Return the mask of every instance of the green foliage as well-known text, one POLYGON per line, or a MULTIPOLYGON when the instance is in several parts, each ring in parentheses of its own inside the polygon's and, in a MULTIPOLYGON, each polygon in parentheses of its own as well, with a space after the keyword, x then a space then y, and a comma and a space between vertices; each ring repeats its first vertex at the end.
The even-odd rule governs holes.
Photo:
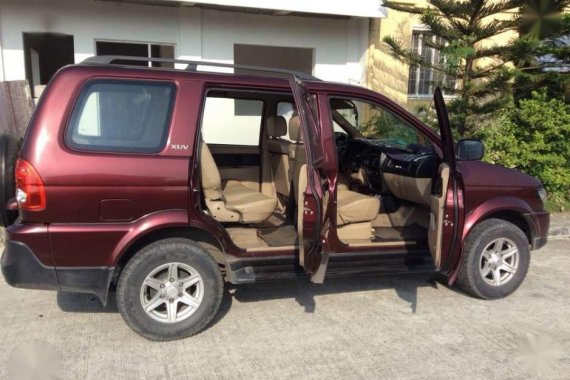
MULTIPOLYGON (((406 47, 406 43, 389 36, 384 39, 394 57, 409 65, 429 68, 441 74, 434 76, 442 82, 433 84, 457 95, 447 104, 450 118, 456 137, 473 136, 485 138, 487 150, 486 161, 521 170, 540 179, 549 193, 548 207, 556 211, 570 206, 570 15, 567 11, 570 0, 432 0, 429 6, 424 8, 395 1, 385 1, 388 8, 420 16, 422 23, 428 26, 439 42, 430 41, 426 44, 441 51, 441 62, 426 62, 423 58, 406 47), (520 37, 502 46, 482 47, 479 42, 510 30, 517 30, 520 37), (491 17, 518 8, 518 14, 510 19, 491 17), (507 63, 513 63, 515 68, 507 68, 507 63), (486 64, 478 64, 483 59, 486 64)), ((433 108, 424 105, 416 111, 429 126, 435 126, 433 108)))
POLYGON ((418 134, 416 130, 408 126, 395 117, 391 113, 378 111, 358 128, 365 137, 373 138, 400 145, 407 145, 413 143, 418 143, 418 134))
POLYGON ((518 29, 521 35, 504 54, 505 58, 510 60, 516 65, 515 76, 514 97, 516 102, 527 97, 537 88, 546 88, 549 97, 558 98, 570 103, 570 15, 563 13, 565 8, 570 6, 570 0, 534 0, 527 3, 521 10, 518 29))
POLYGON ((416 116, 425 124, 439 134, 439 125, 436 112, 434 108, 429 104, 421 104, 415 107, 415 112, 416 116))
MULTIPOLYGON (((355 120, 354 125, 364 137, 374 139, 381 140, 393 144, 401 145, 405 146, 412 143, 419 143, 418 132, 391 112, 371 104, 358 101, 352 102, 359 111, 358 121, 355 120)), ((348 120, 355 119, 350 115, 351 111, 347 110, 338 111, 348 120)))
POLYGON ((540 40, 544 40, 560 33, 564 27, 565 20, 562 16, 570 5, 570 0, 525 0, 522 3, 517 20, 517 28, 520 34, 524 36, 529 36, 540 40))
POLYGON ((458 95, 448 105, 451 123, 459 136, 473 135, 487 116, 504 108, 510 101, 512 72, 506 68, 503 53, 507 46, 482 47, 481 41, 515 28, 517 22, 516 18, 502 19, 495 16, 520 6, 524 2, 520 0, 466 0, 462 1, 448 0, 431 0, 429 6, 424 8, 395 1, 385 1, 384 5, 389 8, 419 16, 421 20, 441 42, 427 41, 427 45, 439 50, 442 54, 441 62, 428 62, 422 57, 406 47, 406 43, 388 35, 384 41, 389 47, 393 56, 409 65, 430 68, 444 75, 436 75, 441 81, 433 84, 443 88, 446 93, 458 95))
POLYGON ((515 80, 513 90, 514 103, 498 118, 496 123, 484 131, 488 152, 487 160, 524 171, 540 179, 549 193, 547 208, 553 211, 567 210, 570 203, 570 125, 570 50, 569 46, 570 26, 570 15, 564 12, 570 4, 570 0, 524 0, 515 21, 520 37, 512 42, 503 52, 503 60, 513 62, 515 66, 514 74, 515 80))
POLYGON ((532 92, 531 98, 521 100, 517 106, 512 105, 492 122, 487 124, 481 133, 487 147, 486 161, 521 170, 540 179, 548 191, 551 202, 554 206, 567 203, 570 199, 570 105, 557 99, 549 99, 545 92, 532 92))
POLYGON ((568 212, 569 209, 570 211, 570 200, 558 199, 554 200, 548 199, 546 202, 545 209, 550 212, 553 213, 564 212, 568 212))

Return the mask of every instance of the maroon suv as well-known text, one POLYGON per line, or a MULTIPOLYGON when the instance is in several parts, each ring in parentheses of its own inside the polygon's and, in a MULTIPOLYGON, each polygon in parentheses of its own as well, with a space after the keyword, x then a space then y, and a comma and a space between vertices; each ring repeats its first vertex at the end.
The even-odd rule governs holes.
POLYGON ((523 173, 481 162, 484 144, 477 140, 453 141, 441 91, 435 90, 435 103, 440 126, 438 134, 390 99, 364 88, 327 82, 302 74, 283 70, 182 61, 176 63, 189 65, 186 70, 134 66, 144 59, 121 57, 96 57, 61 70, 48 85, 34 114, 20 149, 18 140, 6 135, 0 140, 2 221, 8 230, 1 266, 6 281, 15 287, 93 293, 105 304, 112 293, 124 320, 134 331, 152 340, 167 340, 190 336, 205 328, 218 311, 225 281, 236 284, 307 275, 315 282, 339 275, 439 272, 473 296, 488 299, 504 297, 516 290, 528 271, 531 250, 545 245, 550 215, 544 210, 545 192, 538 180, 523 173), (236 73, 197 71, 198 66, 229 66, 236 73))

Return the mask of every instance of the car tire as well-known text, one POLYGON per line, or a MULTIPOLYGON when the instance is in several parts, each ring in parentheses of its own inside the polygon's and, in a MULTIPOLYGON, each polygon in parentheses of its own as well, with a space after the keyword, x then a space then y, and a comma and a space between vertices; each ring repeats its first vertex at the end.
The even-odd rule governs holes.
POLYGON ((201 332, 207 327, 219 310, 222 298, 224 283, 218 264, 203 248, 193 241, 182 238, 168 238, 153 243, 143 248, 129 261, 120 275, 116 293, 117 306, 121 315, 129 327, 138 334, 152 341, 167 341, 185 338, 201 332), (184 287, 196 280, 192 286, 184 287))
POLYGON ((515 225, 506 221, 498 219, 488 219, 475 226, 468 236, 465 242, 457 281, 459 286, 465 293, 481 299, 496 299, 505 297, 513 293, 520 286, 526 275, 530 264, 530 246, 527 238, 523 231, 515 225))

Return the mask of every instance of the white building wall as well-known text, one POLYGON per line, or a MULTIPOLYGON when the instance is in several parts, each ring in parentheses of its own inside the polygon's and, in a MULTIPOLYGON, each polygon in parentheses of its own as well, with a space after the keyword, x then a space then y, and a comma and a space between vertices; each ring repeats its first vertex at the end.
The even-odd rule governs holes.
MULTIPOLYGON (((285 1, 267 0, 174 0, 182 4, 187 3, 192 3, 251 8, 258 9, 275 10, 283 13, 292 12, 297 12, 347 16, 370 17, 386 17, 386 10, 379 0, 359 0, 355 1, 337 0, 289 0, 285 1)), ((171 0, 154 0, 157 1, 173 1, 171 0)))
POLYGON ((46 32, 70 34, 74 36, 75 52, 75 61, 79 62, 95 53, 95 39, 163 43, 175 43, 175 56, 183 58, 233 63, 233 43, 312 48, 315 52, 313 74, 323 79, 343 82, 360 83, 365 79, 364 64, 367 41, 367 19, 335 19, 289 16, 275 16, 205 10, 195 7, 166 7, 107 2, 67 0, 1 0, 0 5, 0 49, 4 65, 0 79, 9 80, 25 79, 23 44, 23 32, 46 32))
POLYGON ((4 66, 3 47, 2 35, 1 20, 1 8, 0 10, 0 81, 4 81, 4 66))

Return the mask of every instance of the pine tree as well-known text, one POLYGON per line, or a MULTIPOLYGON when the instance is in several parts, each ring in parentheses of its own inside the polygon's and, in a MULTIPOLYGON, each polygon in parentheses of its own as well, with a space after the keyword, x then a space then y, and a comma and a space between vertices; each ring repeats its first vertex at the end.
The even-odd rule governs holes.
POLYGON ((483 46, 483 41, 513 29, 518 25, 515 17, 505 16, 505 12, 521 6, 521 0, 466 0, 462 1, 448 0, 432 0, 427 7, 419 7, 395 1, 385 1, 384 5, 388 8, 420 16, 421 21, 438 38, 423 43, 440 51, 442 59, 436 63, 427 62, 420 55, 405 47, 404 43, 391 36, 384 37, 384 41, 389 47, 393 56, 409 65, 429 68, 441 74, 433 77, 439 78, 439 86, 448 94, 457 95, 448 105, 452 125, 459 136, 474 135, 479 122, 487 116, 502 109, 510 100, 512 74, 503 58, 507 45, 483 46))
POLYGON ((546 92, 548 96, 570 102, 570 16, 568 12, 570 5, 570 0, 527 0, 520 9, 520 13, 516 23, 520 38, 513 44, 512 49, 505 51, 505 58, 513 61, 516 68, 514 95, 516 101, 530 98, 533 91, 540 89, 546 92))

